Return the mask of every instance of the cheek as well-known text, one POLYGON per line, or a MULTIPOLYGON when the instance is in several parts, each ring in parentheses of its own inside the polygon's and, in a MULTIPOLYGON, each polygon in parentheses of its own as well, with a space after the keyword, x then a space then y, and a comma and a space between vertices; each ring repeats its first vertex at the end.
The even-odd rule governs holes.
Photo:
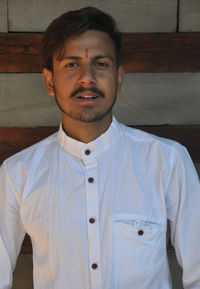
POLYGON ((117 79, 112 75, 113 76, 108 76, 105 80, 105 85, 107 89, 111 94, 116 91, 117 85, 117 79))
POLYGON ((114 73, 103 73, 99 72, 101 73, 97 73, 97 78, 99 82, 100 83, 104 84, 106 86, 115 86, 117 81, 117 79, 114 73))
POLYGON ((65 89, 67 87, 69 91, 70 89, 71 86, 72 88, 74 81, 75 83, 75 78, 73 76, 69 75, 60 74, 59 76, 59 73, 55 79, 55 87, 60 90, 65 89))

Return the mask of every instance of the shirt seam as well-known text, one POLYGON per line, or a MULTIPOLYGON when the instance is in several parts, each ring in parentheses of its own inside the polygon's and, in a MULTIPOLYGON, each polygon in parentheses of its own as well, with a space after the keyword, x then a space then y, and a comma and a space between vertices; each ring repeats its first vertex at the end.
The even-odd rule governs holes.
POLYGON ((10 178, 7 171, 7 166, 6 162, 3 162, 4 172, 5 170, 5 175, 12 190, 13 194, 14 195, 17 202, 19 206, 21 205, 22 199, 19 194, 14 187, 10 178))
MULTIPOLYGON (((170 175, 168 172, 168 180, 166 186, 165 192, 165 196, 167 197, 167 193, 169 189, 170 179, 173 174, 173 170, 176 169, 177 163, 175 161, 176 157, 178 161, 178 158, 180 162, 180 159, 183 163, 183 157, 181 153, 178 148, 177 148, 173 146, 174 151, 173 152, 173 157, 171 157, 171 160, 169 165, 172 169, 170 175)), ((183 150, 187 152, 187 150, 184 146, 177 142, 176 143, 178 146, 179 144, 180 149, 185 149, 183 150)), ((168 207, 170 206, 174 206, 174 203, 170 203, 168 207)))

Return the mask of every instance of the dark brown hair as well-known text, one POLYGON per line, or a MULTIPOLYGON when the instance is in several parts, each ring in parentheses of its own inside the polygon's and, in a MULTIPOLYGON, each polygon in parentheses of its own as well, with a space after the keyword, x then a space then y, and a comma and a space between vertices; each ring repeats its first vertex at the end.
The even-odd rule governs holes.
POLYGON ((41 61, 42 68, 46 68, 52 71, 53 69, 52 61, 52 57, 56 51, 60 55, 63 49, 65 41, 69 38, 74 36, 79 35, 89 30, 96 30, 104 32, 108 34, 112 40, 115 47, 116 61, 117 69, 120 64, 121 34, 117 28, 116 24, 114 20, 111 16, 104 12, 96 8, 92 7, 87 7, 79 10, 69 11, 63 14, 52 22, 48 27, 44 33, 41 43, 40 57, 41 61))

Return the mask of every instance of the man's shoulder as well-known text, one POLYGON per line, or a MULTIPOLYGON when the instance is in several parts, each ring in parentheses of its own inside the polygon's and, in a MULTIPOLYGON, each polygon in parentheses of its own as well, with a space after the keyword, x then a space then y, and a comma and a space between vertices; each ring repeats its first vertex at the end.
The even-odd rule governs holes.
POLYGON ((138 127, 132 127, 119 123, 120 126, 126 139, 131 143, 135 144, 136 143, 142 146, 149 146, 147 147, 157 146, 165 150, 170 150, 181 153, 181 152, 185 151, 185 147, 181 144, 178 142, 174 140, 162 137, 156 135, 137 128, 138 127))
POLYGON ((42 158, 44 158, 46 154, 51 154, 51 152, 55 147, 57 144, 57 132, 40 141, 24 149, 13 155, 4 161, 4 163, 8 166, 12 166, 17 163, 21 162, 26 163, 31 163, 37 161, 38 161, 42 158))

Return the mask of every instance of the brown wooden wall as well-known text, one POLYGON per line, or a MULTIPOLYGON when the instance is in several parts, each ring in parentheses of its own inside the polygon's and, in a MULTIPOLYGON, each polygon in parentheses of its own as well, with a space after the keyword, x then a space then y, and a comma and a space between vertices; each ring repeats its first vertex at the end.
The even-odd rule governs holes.
MULTIPOLYGON (((122 52, 122 63, 125 69, 125 72, 131 73, 140 72, 200 72, 200 33, 123 33, 122 52)), ((0 33, 0 72, 41 72, 41 68, 39 58, 38 56, 41 37, 41 33, 0 33)))

